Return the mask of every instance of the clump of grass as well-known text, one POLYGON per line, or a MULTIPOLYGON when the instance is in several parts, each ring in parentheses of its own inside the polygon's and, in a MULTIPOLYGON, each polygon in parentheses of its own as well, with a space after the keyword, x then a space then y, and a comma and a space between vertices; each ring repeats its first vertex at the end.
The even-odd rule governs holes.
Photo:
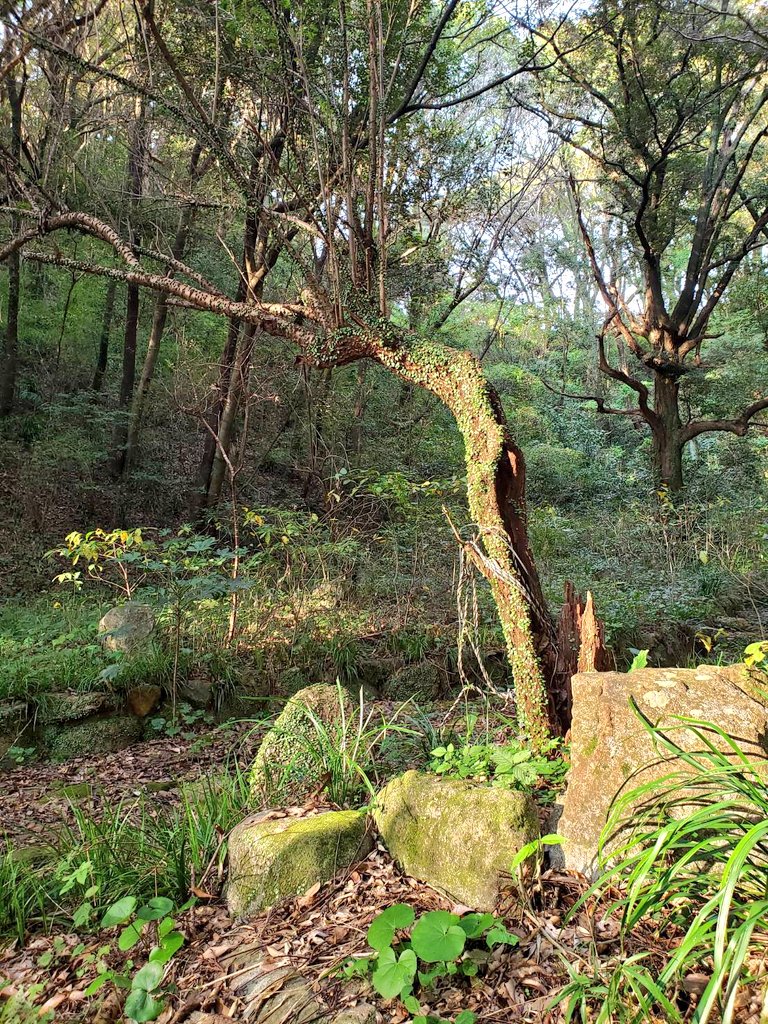
POLYGON ((11 850, 0 856, 0 939, 16 938, 21 942, 32 925, 48 929, 57 923, 72 922, 73 916, 86 898, 92 902, 95 914, 128 894, 142 901, 157 895, 168 896, 177 906, 186 903, 193 887, 204 881, 214 889, 222 878, 228 832, 245 814, 248 803, 247 778, 236 762, 228 770, 217 776, 182 787, 178 806, 159 809, 149 793, 137 800, 106 807, 98 820, 78 806, 73 808, 73 822, 60 831, 50 847, 42 849, 37 857, 27 858, 11 850), (80 870, 76 884, 66 884, 80 870))

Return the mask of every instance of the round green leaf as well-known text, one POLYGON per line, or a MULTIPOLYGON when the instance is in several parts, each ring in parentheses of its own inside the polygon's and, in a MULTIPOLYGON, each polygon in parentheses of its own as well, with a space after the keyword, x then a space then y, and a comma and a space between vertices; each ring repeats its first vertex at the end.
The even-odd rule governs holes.
POLYGON ((370 946, 380 952, 390 946, 396 931, 410 927, 413 923, 415 916, 413 909, 405 904, 397 904, 390 907, 378 915, 372 922, 368 930, 367 939, 370 946))
POLYGON ((432 911, 423 915, 412 930, 411 939, 413 949, 419 958, 428 963, 440 961, 453 961, 462 953, 466 940, 466 933, 459 925, 459 917, 446 911, 432 911))
POLYGON ((101 924, 102 928, 112 927, 124 923, 132 914, 137 904, 137 899, 133 896, 126 896, 112 904, 107 910, 103 916, 101 924))
POLYGON ((133 979, 132 988, 137 989, 142 989, 149 992, 157 988, 162 980, 163 972, 163 966, 155 961, 150 961, 136 973, 133 979))
POLYGON ((165 897, 154 897, 148 901, 148 903, 140 908, 137 913, 137 918, 144 921, 151 921, 158 920, 170 914, 173 910, 173 902, 169 899, 165 897))
POLYGON ((381 952, 377 963, 377 967, 372 976, 372 982, 376 991, 385 999, 390 999, 398 996, 411 986, 417 969, 417 963, 416 956, 412 950, 404 950, 399 957, 390 947, 381 952))
POLYGON ((126 1018, 139 1024, 155 1020, 163 1010, 164 1002, 155 998, 144 989, 136 988, 129 993, 124 1006, 124 1013, 126 1018))

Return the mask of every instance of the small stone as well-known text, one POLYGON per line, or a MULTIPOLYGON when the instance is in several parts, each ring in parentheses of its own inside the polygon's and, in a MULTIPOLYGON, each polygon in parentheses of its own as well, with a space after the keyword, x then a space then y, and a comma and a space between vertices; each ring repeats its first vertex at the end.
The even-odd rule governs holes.
POLYGON ((532 799, 524 793, 474 784, 464 780, 444 779, 431 774, 409 771, 390 782, 377 796, 374 809, 374 819, 389 852, 406 873, 443 892, 456 901, 481 911, 493 911, 504 875, 508 874, 515 854, 539 835, 537 813, 532 799))
POLYGON ((286 898, 306 893, 313 885, 327 881, 339 870, 366 856, 374 846, 367 827, 367 814, 363 811, 348 810, 319 813, 300 818, 290 817, 276 818, 265 812, 250 816, 233 829, 229 839, 229 877, 227 891, 227 903, 232 916, 252 915, 286 898))
POLYGON ((141 718, 145 717, 158 706, 163 692, 159 686, 148 684, 144 684, 131 689, 126 696, 127 703, 131 713, 141 718))
POLYGON ((209 676, 192 676, 181 684, 179 688, 179 698, 196 708, 204 709, 208 708, 212 702, 214 682, 209 676))
POLYGON ((132 652, 151 636, 155 628, 155 617, 152 608, 145 604, 130 601, 108 611, 100 621, 98 629, 102 643, 109 650, 128 653, 132 652))

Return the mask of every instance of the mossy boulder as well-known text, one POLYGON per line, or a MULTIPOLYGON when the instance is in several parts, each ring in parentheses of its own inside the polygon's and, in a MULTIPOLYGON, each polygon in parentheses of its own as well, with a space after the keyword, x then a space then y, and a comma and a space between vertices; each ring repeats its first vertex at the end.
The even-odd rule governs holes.
POLYGON ((340 732, 342 718, 352 719, 353 707, 348 695, 337 687, 324 684, 317 684, 301 690, 287 702, 282 712, 263 740, 251 770, 250 781, 253 803, 259 806, 278 806, 287 802, 299 802, 320 786, 325 775, 325 768, 321 753, 323 743, 322 730, 327 730, 332 736, 340 732))
MULTIPOLYGON (((575 674, 572 679, 573 710, 569 777, 557 829, 566 842, 553 852, 556 863, 560 852, 565 866, 593 877, 597 869, 598 846, 611 804, 617 794, 684 768, 682 761, 655 750, 652 737, 632 708, 631 700, 651 722, 674 726, 679 715, 717 724, 734 739, 740 749, 752 760, 758 771, 768 771, 768 707, 743 665, 728 667, 702 666, 692 669, 667 668, 638 670, 628 673, 609 672, 575 674)), ((703 746, 692 732, 675 727, 673 737, 682 748, 690 750, 703 746)), ((708 735, 711 743, 729 753, 729 745, 715 734, 708 735)))
POLYGON ((481 786, 462 780, 444 779, 431 774, 409 771, 390 782, 376 798, 374 820, 388 850, 405 872, 466 905, 482 911, 492 911, 496 903, 502 875, 509 872, 513 858, 523 846, 539 836, 536 807, 529 796, 519 792, 481 786))
POLYGON ((153 609, 148 605, 138 602, 129 601, 124 604, 111 608, 100 620, 98 628, 101 641, 108 650, 130 653, 143 646, 153 633, 155 628, 155 617, 153 609))
POLYGON ((66 761, 72 758, 92 754, 117 752, 140 740, 143 733, 143 723, 139 718, 129 715, 90 719, 85 721, 67 725, 59 725, 49 726, 42 730, 42 739, 51 760, 58 762, 66 761))
POLYGON ((373 847, 365 811, 326 811, 304 817, 270 817, 270 812, 263 812, 249 817, 234 828, 229 838, 229 875, 227 891, 227 902, 230 913, 236 917, 254 914, 289 897, 303 894, 315 884, 327 881, 339 870, 366 856, 373 847))
POLYGON ((444 679, 439 669, 432 661, 422 661, 405 666, 392 674, 382 687, 383 696, 392 700, 406 701, 412 698, 419 700, 432 700, 440 696, 444 679))
POLYGON ((35 713, 38 724, 45 725, 78 721, 92 715, 111 711, 117 707, 118 699, 110 693, 95 691, 96 692, 67 692, 43 694, 37 700, 35 713))

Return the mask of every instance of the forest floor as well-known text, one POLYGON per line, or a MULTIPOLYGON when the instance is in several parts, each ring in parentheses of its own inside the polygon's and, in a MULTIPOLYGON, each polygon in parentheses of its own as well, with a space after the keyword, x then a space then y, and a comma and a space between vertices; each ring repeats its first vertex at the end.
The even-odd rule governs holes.
MULTIPOLYGON (((375 1002, 377 1024, 402 1024, 411 1018, 398 1000, 376 1001, 368 982, 341 977, 342 964, 367 952, 366 929, 378 912, 396 903, 409 903, 417 912, 438 909, 466 912, 429 887, 401 873, 380 844, 367 859, 303 895, 243 922, 230 918, 223 898, 222 877, 214 872, 197 892, 195 905, 175 916, 186 943, 168 966, 164 988, 171 997, 159 1018, 160 1024, 191 1024, 201 1011, 217 1016, 196 1018, 222 1024, 227 1020, 266 1024, 301 1024, 318 1014, 375 1002)), ((620 944, 618 920, 598 917, 590 899, 569 918, 567 913, 588 888, 584 877, 549 869, 518 893, 511 878, 498 914, 519 940, 518 946, 496 946, 481 977, 440 980, 423 1012, 451 1020, 461 1010, 474 1010, 479 1024, 563 1021, 566 1004, 552 1008, 553 1000, 573 978, 610 979, 612 966, 637 952, 649 953, 662 964, 677 936, 671 930, 664 937, 645 924, 620 944)), ((0 802, 1 827, 16 848, 34 847, 71 820, 77 806, 98 819, 102 809, 146 797, 167 808, 179 800, 179 783, 194 784, 218 774, 234 746, 248 764, 262 736, 252 725, 239 724, 229 729, 202 727, 194 739, 164 738, 138 744, 118 754, 83 757, 61 765, 22 766, 5 776, 0 802)), ((104 951, 104 933, 78 934, 63 925, 28 935, 24 944, 13 943, 0 954, 0 1020, 25 1023, 32 1020, 66 1024, 111 1024, 120 1020, 125 993, 109 985, 93 998, 85 995, 99 958, 118 969, 125 955, 104 951), (1 1009, 19 997, 24 1003, 31 993, 35 1005, 30 1016, 4 1017, 1 1009)), ((760 1019, 759 996, 745 987, 735 1021, 756 1024, 760 1019)), ((691 975, 680 997, 694 1010, 702 979, 691 975)), ((314 802, 274 814, 303 815, 319 806, 314 802)))

